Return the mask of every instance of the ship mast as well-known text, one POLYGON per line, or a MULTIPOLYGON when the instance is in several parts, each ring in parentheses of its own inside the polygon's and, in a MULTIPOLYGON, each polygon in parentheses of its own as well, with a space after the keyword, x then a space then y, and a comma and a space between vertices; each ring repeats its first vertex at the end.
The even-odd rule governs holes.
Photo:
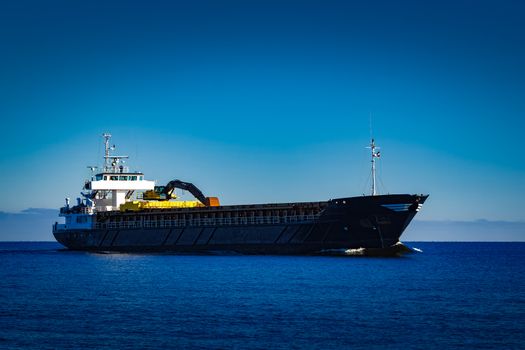
POLYGON ((113 151, 115 148, 115 146, 110 146, 109 142, 112 135, 109 133, 103 133, 104 140, 105 146, 104 167, 103 172, 123 172, 125 169, 127 172, 127 167, 119 166, 120 163, 123 163, 123 160, 129 158, 128 156, 122 156, 110 155, 110 151, 113 151))
POLYGON ((109 146, 109 142, 112 135, 109 133, 103 133, 104 141, 105 145, 105 149, 104 164, 103 171, 109 171, 110 165, 110 151, 111 147, 109 146))
POLYGON ((380 158, 380 154, 379 147, 375 145, 375 141, 372 137, 371 142, 369 147, 371 150, 371 161, 372 165, 371 174, 372 178, 371 185, 371 195, 373 196, 377 195, 376 188, 376 169, 375 164, 376 158, 380 158))

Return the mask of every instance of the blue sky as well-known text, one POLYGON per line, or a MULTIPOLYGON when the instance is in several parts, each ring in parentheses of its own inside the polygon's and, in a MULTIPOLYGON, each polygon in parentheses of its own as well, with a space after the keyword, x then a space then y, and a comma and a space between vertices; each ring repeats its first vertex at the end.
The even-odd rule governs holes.
POLYGON ((86 166, 97 162, 102 153, 101 132, 110 131, 120 151, 131 155, 130 166, 145 171, 149 178, 163 182, 178 178, 196 183, 206 194, 219 196, 223 203, 241 203, 318 200, 367 193, 369 116, 372 112, 374 134, 383 151, 379 169, 383 193, 430 193, 431 197, 419 218, 430 220, 525 220, 522 199, 525 195, 525 167, 521 151, 525 109, 525 6, 519 2, 473 1, 359 1, 187 1, 111 1, 86 2, 56 1, 37 2, 29 1, 3 2, 0 6, 0 110, 3 128, 0 183, 1 211, 18 211, 30 207, 53 208, 61 206, 64 197, 76 197, 87 174, 86 166))

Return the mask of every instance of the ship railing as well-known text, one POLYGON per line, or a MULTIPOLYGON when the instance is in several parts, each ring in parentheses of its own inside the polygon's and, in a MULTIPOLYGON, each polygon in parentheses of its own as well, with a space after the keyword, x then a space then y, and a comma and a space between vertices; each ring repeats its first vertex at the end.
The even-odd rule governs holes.
MULTIPOLYGON (((131 221, 95 223, 94 227, 97 229, 109 229, 154 228, 167 228, 193 226, 219 226, 242 225, 267 224, 284 224, 310 222, 319 218, 319 214, 314 215, 301 215, 279 216, 238 217, 222 218, 199 218, 172 220, 153 220, 131 221)), ((58 225, 57 230, 62 229, 58 225)))

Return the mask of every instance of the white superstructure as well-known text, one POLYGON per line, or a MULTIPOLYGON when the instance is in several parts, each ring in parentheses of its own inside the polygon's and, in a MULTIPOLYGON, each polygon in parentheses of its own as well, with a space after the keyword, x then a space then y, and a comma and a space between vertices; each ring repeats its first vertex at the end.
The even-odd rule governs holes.
POLYGON ((95 212, 119 210, 120 205, 132 200, 136 198, 136 193, 154 189, 155 185, 154 181, 145 180, 143 172, 130 171, 124 164, 128 156, 119 156, 110 154, 116 147, 108 145, 112 134, 104 133, 105 152, 103 170, 96 173, 97 167, 90 167, 95 174, 85 183, 81 194, 83 198, 77 198, 77 204, 71 208, 68 197, 66 200, 66 205, 60 211, 60 216, 65 217, 65 225, 58 225, 57 229, 84 229, 93 227, 93 216, 95 212))

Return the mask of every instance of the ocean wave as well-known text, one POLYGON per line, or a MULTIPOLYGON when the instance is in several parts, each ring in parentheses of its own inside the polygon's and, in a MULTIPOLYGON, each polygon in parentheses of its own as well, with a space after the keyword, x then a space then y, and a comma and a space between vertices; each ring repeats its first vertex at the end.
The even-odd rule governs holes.
POLYGON ((420 248, 411 247, 401 242, 399 242, 387 248, 367 248, 359 247, 361 248, 343 249, 329 249, 323 250, 319 252, 320 255, 339 256, 352 256, 356 257, 375 256, 383 257, 400 256, 407 254, 418 253, 424 252, 420 248))

